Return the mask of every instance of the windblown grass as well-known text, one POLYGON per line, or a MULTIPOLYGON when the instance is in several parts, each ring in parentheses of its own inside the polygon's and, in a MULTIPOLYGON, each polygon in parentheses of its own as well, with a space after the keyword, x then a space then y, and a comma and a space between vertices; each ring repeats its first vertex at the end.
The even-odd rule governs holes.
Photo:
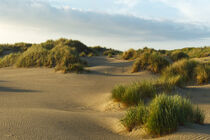
POLYGON ((210 71, 209 66, 208 64, 204 64, 191 60, 186 59, 182 59, 182 60, 176 62, 169 66, 165 69, 163 70, 162 77, 165 77, 166 80, 169 77, 174 77, 179 76, 181 80, 182 82, 183 80, 183 84, 187 84, 189 82, 197 81, 198 84, 208 83, 210 75, 210 71))
POLYGON ((8 55, 7 55, 0 59, 0 68, 4 67, 8 67, 13 66, 16 62, 16 61, 19 57, 21 54, 19 53, 12 53, 8 55))
POLYGON ((148 81, 143 81, 145 82, 135 82, 131 84, 126 86, 127 85, 117 85, 112 91, 112 98, 125 104, 129 106, 132 105, 138 105, 139 103, 140 102, 148 98, 150 98, 154 96, 155 94, 155 87, 152 83, 148 81))
POLYGON ((149 105, 150 106, 146 107, 143 105, 138 106, 134 108, 129 109, 126 114, 124 118, 122 120, 122 124, 131 132, 133 128, 137 126, 142 126, 149 134, 157 136, 161 136, 162 135, 171 133, 177 130, 178 126, 183 125, 187 123, 194 123, 203 124, 205 116, 203 112, 197 107, 196 107, 192 104, 190 100, 177 95, 171 96, 169 96, 165 94, 160 94, 155 97, 149 105))
POLYGON ((186 53, 178 51, 176 51, 172 52, 172 54, 170 56, 173 61, 177 61, 182 59, 186 59, 190 57, 186 54, 186 53))
POLYGON ((143 70, 148 70, 154 73, 160 73, 164 68, 170 64, 168 60, 163 56, 159 55, 161 54, 155 53, 151 53, 153 54, 147 53, 145 53, 141 55, 135 62, 132 68, 132 72, 137 72, 143 70))
POLYGON ((45 49, 39 46, 35 45, 33 46, 26 51, 20 56, 15 64, 18 67, 37 67, 46 66, 47 59, 45 58, 48 56, 48 52, 47 49, 45 49))
POLYGON ((135 59, 137 57, 137 53, 136 50, 132 49, 128 49, 130 50, 126 51, 122 54, 122 58, 126 60, 135 59))

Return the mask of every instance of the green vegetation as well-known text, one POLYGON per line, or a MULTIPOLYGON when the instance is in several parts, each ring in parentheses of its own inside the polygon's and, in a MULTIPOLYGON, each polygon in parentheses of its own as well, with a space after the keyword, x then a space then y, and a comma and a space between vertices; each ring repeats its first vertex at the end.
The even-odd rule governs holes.
POLYGON ((141 70, 148 70, 154 73, 160 73, 165 67, 169 65, 169 61, 163 56, 159 55, 161 54, 155 53, 151 53, 153 54, 147 53, 145 53, 141 55, 135 62, 132 68, 132 72, 137 72, 141 70))
POLYGON ((122 54, 122 58, 125 60, 135 59, 137 56, 137 52, 133 49, 128 49, 130 50, 126 51, 122 54))
POLYGON ((176 131, 179 125, 184 125, 187 123, 194 123, 203 124, 204 122, 204 114, 198 107, 194 107, 190 101, 190 100, 177 95, 171 96, 169 96, 165 94, 160 94, 155 97, 151 102, 148 107, 144 106, 145 105, 140 105, 134 108, 129 109, 126 114, 124 118, 121 120, 123 125, 131 132, 133 128, 137 126, 142 126, 148 133, 152 135, 159 136, 166 134, 172 133, 172 132, 176 131))
POLYGON ((8 67, 13 66, 16 62, 18 58, 20 55, 20 53, 12 53, 8 55, 7 55, 4 57, 0 59, 0 68, 4 67, 8 67))
POLYGON ((92 54, 93 56, 93 50, 80 42, 75 40, 70 40, 61 38, 61 39, 53 41, 54 40, 49 40, 43 43, 39 44, 32 44, 34 45, 26 44, 22 43, 22 44, 7 45, 6 49, 5 50, 5 46, 0 47, 3 53, 7 54, 1 58, 0 59, 0 67, 16 66, 17 67, 46 67, 55 68, 56 71, 63 71, 64 73, 69 72, 81 72, 86 62, 81 61, 79 55, 80 54, 82 53, 86 55, 87 54, 92 54), (18 52, 20 53, 15 53, 18 52))
POLYGON ((121 85, 116 86, 112 91, 112 98, 117 101, 119 101, 129 106, 132 105, 137 105, 142 101, 152 97, 155 95, 155 87, 151 82, 145 81, 143 82, 135 82, 129 85, 125 86, 121 85))
POLYGON ((181 60, 176 62, 169 66, 163 71, 162 76, 166 78, 170 77, 179 76, 181 76, 180 77, 184 83, 187 83, 191 81, 197 81, 198 84, 208 83, 210 75, 210 72, 209 65, 200 63, 192 60, 183 59, 181 60))
POLYGON ((173 52, 174 51, 182 52, 186 54, 191 58, 195 58, 206 57, 210 56, 210 47, 205 46, 207 47, 197 48, 186 48, 175 50, 171 51, 173 52))
POLYGON ((182 59, 186 59, 190 57, 186 54, 187 53, 176 51, 175 51, 171 53, 170 57, 173 61, 177 61, 182 59))

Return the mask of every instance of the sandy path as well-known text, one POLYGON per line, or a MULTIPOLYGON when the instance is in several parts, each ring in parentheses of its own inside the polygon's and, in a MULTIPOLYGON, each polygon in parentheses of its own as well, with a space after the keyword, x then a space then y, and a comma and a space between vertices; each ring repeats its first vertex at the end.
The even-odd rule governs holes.
MULTIPOLYGON (((30 69, 20 69, 8 68, 0 69, 0 140, 9 139, 27 140, 32 139, 38 140, 45 139, 53 140, 51 139, 66 140, 64 139, 76 140, 109 140, 140 139, 135 137, 127 137, 125 132, 121 132, 121 127, 117 125, 124 112, 122 111, 104 111, 105 107, 109 101, 111 88, 116 84, 121 83, 128 83, 134 80, 136 80, 155 78, 147 72, 143 72, 136 74, 131 74, 127 72, 132 63, 114 59, 107 59, 104 57, 96 57, 87 59, 91 67, 87 68, 91 73, 81 74, 63 74, 55 73, 53 69, 40 68, 30 69)), ((170 138, 173 139, 210 138, 210 86, 202 87, 191 87, 184 92, 188 92, 192 90, 191 94, 194 101, 200 105, 207 113, 206 120, 206 125, 202 126, 192 126, 180 128, 178 132, 172 135, 166 136, 160 139, 170 138)))

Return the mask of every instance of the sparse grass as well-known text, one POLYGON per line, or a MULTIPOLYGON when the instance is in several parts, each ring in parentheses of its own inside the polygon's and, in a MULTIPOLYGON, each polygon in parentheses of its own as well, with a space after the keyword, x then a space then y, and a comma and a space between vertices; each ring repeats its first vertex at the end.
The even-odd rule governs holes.
POLYGON ((169 65, 169 61, 163 56, 159 55, 161 54, 156 53, 152 53, 152 54, 149 53, 145 53, 141 55, 135 62, 132 68, 132 72, 137 72, 143 70, 148 70, 154 73, 160 73, 165 67, 169 65))
POLYGON ((160 94, 155 97, 151 102, 147 108, 143 105, 138 106, 134 108, 129 109, 126 114, 124 118, 122 120, 122 124, 131 132, 133 128, 137 126, 141 126, 150 134, 156 136, 160 136, 166 134, 172 133, 172 132, 176 131, 179 125, 184 125, 187 123, 194 123, 203 124, 204 122, 204 114, 198 107, 194 107, 190 100, 177 95, 171 96, 169 96, 165 94, 160 94))

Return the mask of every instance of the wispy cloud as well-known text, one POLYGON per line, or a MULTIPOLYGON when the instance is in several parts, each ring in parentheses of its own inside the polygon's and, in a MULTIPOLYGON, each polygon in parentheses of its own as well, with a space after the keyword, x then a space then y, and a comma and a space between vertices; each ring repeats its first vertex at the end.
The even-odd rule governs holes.
MULTIPOLYGON (((58 34, 72 36, 80 36, 84 37, 91 42, 95 41, 97 44, 101 44, 99 39, 97 43, 97 40, 93 38, 101 38, 108 42, 114 40, 120 42, 135 43, 139 44, 147 42, 154 42, 185 41, 205 39, 210 37, 210 31, 208 27, 203 25, 196 25, 188 23, 182 23, 174 21, 168 20, 162 20, 146 19, 127 15, 115 14, 108 14, 105 12, 99 12, 92 10, 86 10, 78 8, 72 7, 68 4, 61 4, 57 6, 51 3, 52 1, 57 2, 54 0, 50 1, 38 0, 0 0, 0 13, 1 23, 14 25, 19 28, 18 32, 24 32, 32 35, 32 32, 36 32, 36 36, 40 34, 43 38, 43 33, 45 33, 44 37, 46 37, 48 32, 50 38, 52 34, 58 34)), ((127 4, 131 7, 139 4, 137 0, 117 0, 116 2, 119 4, 127 4)), ((12 34, 12 33, 12 29, 16 29, 11 27, 9 32, 11 35, 9 36, 17 36, 17 34, 12 34)), ((165 3, 170 4, 168 0, 158 0, 165 3)), ((0 31, 2 29, 6 27, 0 24, 0 31)), ((5 28, 4 33, 0 32, 0 37, 6 32, 5 28)))

